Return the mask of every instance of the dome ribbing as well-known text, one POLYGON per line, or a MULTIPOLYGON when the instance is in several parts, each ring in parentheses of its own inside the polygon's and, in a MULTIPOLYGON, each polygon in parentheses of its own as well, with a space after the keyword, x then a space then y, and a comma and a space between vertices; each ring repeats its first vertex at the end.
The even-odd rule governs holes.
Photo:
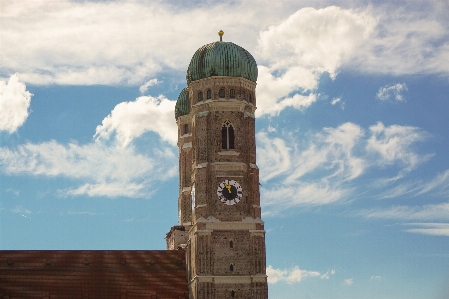
POLYGON ((224 76, 243 77, 253 82, 257 82, 258 71, 256 62, 252 55, 245 49, 231 42, 224 42, 218 41, 206 45, 197 50, 190 61, 186 76, 187 84, 190 84, 190 82, 214 76, 224 76))
POLYGON ((178 99, 175 106, 175 117, 177 120, 179 116, 187 115, 190 111, 190 105, 189 94, 187 88, 187 87, 183 89, 178 97, 178 99))

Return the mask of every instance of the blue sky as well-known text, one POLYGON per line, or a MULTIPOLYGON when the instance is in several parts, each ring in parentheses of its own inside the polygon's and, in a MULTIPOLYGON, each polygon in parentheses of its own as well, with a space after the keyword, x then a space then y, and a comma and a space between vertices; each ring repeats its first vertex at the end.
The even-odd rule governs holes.
POLYGON ((257 163, 260 169, 262 210, 265 223, 270 298, 448 298, 449 293, 449 128, 447 119, 449 94, 449 7, 446 1, 286 1, 199 1, 180 4, 176 1, 1 1, 0 60, 0 249, 165 249, 165 232, 177 222, 178 172, 174 104, 181 90, 186 86, 185 75, 191 56, 200 46, 218 40, 217 30, 225 30, 224 40, 236 43, 252 53, 258 64, 256 127, 257 145, 257 163))

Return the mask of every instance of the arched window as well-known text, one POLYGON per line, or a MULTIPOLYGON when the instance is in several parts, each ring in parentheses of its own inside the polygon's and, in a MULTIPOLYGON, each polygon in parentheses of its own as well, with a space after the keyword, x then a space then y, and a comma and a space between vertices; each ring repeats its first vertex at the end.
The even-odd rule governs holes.
POLYGON ((188 124, 184 124, 184 134, 188 134, 189 132, 189 128, 188 124))
POLYGON ((204 93, 200 92, 198 94, 198 102, 204 101, 203 100, 203 94, 204 93))
POLYGON ((233 249, 233 241, 231 240, 229 244, 231 249, 232 247, 233 249))
POLYGON ((252 96, 250 92, 248 95, 248 100, 251 104, 252 102, 252 96))
POLYGON ((230 98, 235 98, 235 91, 236 90, 232 89, 230 91, 230 98))
POLYGON ((207 99, 211 99, 211 91, 209 88, 207 91, 207 99))
POLYGON ((244 91, 242 91, 242 100, 246 100, 246 95, 244 91))
POLYGON ((231 297, 234 298, 235 297, 235 293, 233 289, 231 292, 231 297))
POLYGON ((234 270, 234 265, 232 264, 230 264, 230 271, 233 272, 234 270))
POLYGON ((219 98, 225 98, 225 89, 220 89, 219 92, 219 98))
POLYGON ((227 120, 223 123, 222 130, 222 149, 234 149, 234 140, 235 138, 234 133, 234 129, 231 122, 228 120, 227 120))

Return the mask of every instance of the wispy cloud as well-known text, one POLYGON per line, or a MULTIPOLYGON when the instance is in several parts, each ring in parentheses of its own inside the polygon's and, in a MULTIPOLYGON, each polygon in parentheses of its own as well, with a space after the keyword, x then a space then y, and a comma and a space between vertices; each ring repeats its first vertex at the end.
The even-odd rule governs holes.
MULTIPOLYGON (((385 126, 380 122, 370 127, 368 133, 358 125, 353 123, 346 123, 334 128, 325 128, 320 132, 302 137, 288 134, 271 138, 270 132, 261 132, 257 134, 258 150, 258 162, 261 169, 261 180, 263 184, 261 192, 264 205, 273 209, 287 208, 293 206, 329 204, 350 197, 360 186, 356 187, 355 180, 359 178, 369 169, 382 169, 390 167, 399 172, 402 176, 430 157, 430 155, 422 155, 415 151, 414 145, 424 140, 428 134, 417 128, 397 125, 385 126)), ((445 186, 449 184, 448 180, 449 174, 437 177, 438 184, 428 183, 432 185, 445 186)), ((371 179, 376 183, 381 177, 371 179)), ((264 210, 267 214, 274 211, 264 210)))
POLYGON ((350 279, 345 279, 343 282, 344 285, 351 286, 354 282, 353 278, 348 278, 350 279))
POLYGON ((345 102, 341 100, 343 99, 340 97, 337 98, 333 98, 331 102, 331 105, 335 106, 335 105, 339 103, 342 110, 346 109, 345 108, 345 102))
POLYGON ((21 216, 25 218, 31 219, 32 211, 28 209, 26 209, 20 206, 16 206, 15 208, 11 210, 12 212, 21 216))
POLYGON ((0 131, 8 131, 10 134, 16 131, 24 123, 28 116, 28 109, 30 105, 32 94, 26 90, 25 84, 19 80, 18 74, 13 74, 7 82, 0 80, 0 131))
POLYGON ((402 93, 408 90, 407 85, 404 83, 396 83, 398 84, 390 85, 386 85, 382 87, 379 89, 377 95, 376 93, 376 98, 382 101, 396 101, 398 102, 405 101, 405 99, 402 93))
POLYGON ((332 98, 331 104, 334 105, 340 102, 341 102, 341 98, 334 98, 333 100, 332 98))
POLYGON ((420 206, 406 206, 402 205, 394 206, 388 208, 382 209, 373 209, 363 210, 358 213, 359 215, 367 218, 382 219, 393 219, 411 221, 449 221, 449 203, 441 203, 439 204, 431 204, 420 206))
POLYGON ((428 160, 431 156, 430 154, 422 156, 413 151, 412 146, 418 142, 424 141, 428 136, 428 134, 416 127, 409 126, 393 125, 386 127, 383 123, 379 122, 377 124, 370 127, 371 136, 367 142, 366 149, 367 151, 378 155, 378 159, 374 160, 378 163, 385 165, 390 165, 400 162, 403 167, 403 173, 411 170, 421 163, 428 160))
POLYGON ((380 194, 379 198, 386 198, 409 197, 414 197, 422 195, 427 194, 431 196, 436 196, 445 197, 449 196, 449 169, 438 174, 433 178, 427 181, 421 180, 417 180, 401 183, 387 190, 380 194))
POLYGON ((79 216, 77 215, 84 216, 82 215, 92 216, 96 216, 102 214, 100 213, 93 212, 87 211, 70 211, 68 212, 66 213, 70 215, 75 215, 79 216))
POLYGON ((156 149, 148 156, 137 153, 132 145, 124 148, 109 147, 100 143, 91 143, 84 145, 79 145, 75 143, 64 145, 55 141, 51 141, 38 144, 27 143, 14 149, 9 149, 5 147, 0 147, 0 168, 7 175, 36 175, 52 177, 65 177, 77 181, 87 182, 78 187, 59 191, 61 195, 77 195, 86 194, 90 196, 107 196, 111 197, 122 196, 136 197, 148 195, 148 189, 152 183, 172 177, 176 175, 175 155, 170 149, 160 150, 156 149))
POLYGON ((154 78, 141 85, 139 88, 140 93, 143 94, 147 91, 149 87, 162 83, 156 78, 154 78))
POLYGON ((9 188, 5 190, 7 191, 6 192, 14 194, 15 196, 19 196, 20 192, 20 191, 9 188))
POLYGON ((20 214, 32 214, 31 210, 27 209, 24 208, 20 206, 16 206, 13 210, 12 208, 12 212, 20 214))
POLYGON ((312 277, 321 277, 321 279, 329 279, 329 275, 334 275, 336 270, 330 270, 323 274, 317 271, 304 270, 299 268, 298 266, 288 269, 276 269, 269 265, 266 270, 268 278, 268 283, 273 284, 278 283, 276 282, 284 281, 288 283, 298 283, 307 278, 312 277))
POLYGON ((409 226, 413 226, 413 228, 405 229, 406 232, 420 234, 436 236, 444 236, 449 237, 449 223, 409 223, 404 225, 409 226))
POLYGON ((325 279, 327 280, 331 277, 328 275, 333 275, 337 272, 334 270, 329 270, 327 271, 323 274, 321 275, 321 279, 325 279))

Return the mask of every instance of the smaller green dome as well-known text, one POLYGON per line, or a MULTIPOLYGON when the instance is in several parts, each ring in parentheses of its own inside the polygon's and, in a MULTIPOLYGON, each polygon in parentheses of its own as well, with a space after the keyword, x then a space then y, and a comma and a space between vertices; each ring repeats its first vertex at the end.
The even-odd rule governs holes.
POLYGON ((187 84, 190 84, 190 82, 214 76, 224 76, 243 77, 253 82, 257 81, 258 74, 257 63, 251 54, 243 48, 231 42, 225 42, 219 41, 205 45, 197 50, 190 61, 186 76, 187 84))
POLYGON ((177 120, 179 116, 181 116, 189 114, 190 110, 190 105, 189 94, 187 87, 183 89, 178 97, 178 99, 175 106, 175 119, 177 120))

